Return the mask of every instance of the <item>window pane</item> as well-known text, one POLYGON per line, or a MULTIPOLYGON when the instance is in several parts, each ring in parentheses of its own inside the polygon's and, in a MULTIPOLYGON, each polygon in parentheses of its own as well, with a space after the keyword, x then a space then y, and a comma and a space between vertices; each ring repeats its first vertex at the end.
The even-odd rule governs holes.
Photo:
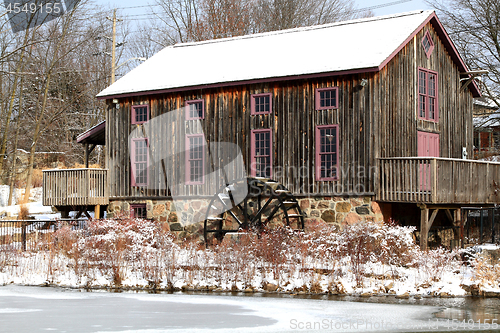
POLYGON ((426 94, 426 89, 427 91, 426 84, 426 73, 422 71, 419 71, 419 93, 424 94, 426 94))
POLYGON ((145 105, 145 107, 134 107, 134 117, 133 122, 136 123, 140 123, 148 121, 148 109, 145 105))
POLYGON ((426 35, 423 40, 423 44, 425 52, 428 52, 431 46, 431 44, 427 35, 426 35))
POLYGON ((134 142, 134 160, 135 180, 136 184, 141 185, 147 184, 147 159, 148 157, 147 140, 138 140, 134 142))
POLYGON ((200 100, 199 102, 190 102, 188 103, 189 111, 189 118, 198 119, 204 118, 203 117, 203 104, 200 100))
POLYGON ((271 133, 268 131, 264 132, 256 132, 253 137, 254 143, 255 169, 257 177, 270 177, 271 175, 271 133))
POLYGON ((203 140, 202 136, 197 136, 193 137, 189 137, 189 149, 188 156, 189 180, 192 182, 201 182, 203 179, 203 140))
POLYGON ((330 178, 336 178, 337 158, 337 127, 328 127, 319 129, 319 137, 316 139, 319 140, 319 161, 318 161, 320 168, 319 174, 321 179, 330 178))
POLYGON ((426 97, 424 96, 420 96, 419 99, 419 116, 425 118, 425 107, 426 97))
POLYGON ((319 106, 322 108, 336 108, 337 106, 337 102, 336 97, 337 99, 336 89, 330 89, 328 90, 323 90, 319 92, 319 106))
POLYGON ((429 74, 429 93, 428 91, 429 96, 435 97, 436 95, 436 76, 433 74, 429 74))
POLYGON ((257 113, 267 113, 271 111, 270 108, 270 98, 269 94, 264 96, 257 96, 252 98, 254 98, 255 108, 254 112, 257 113))

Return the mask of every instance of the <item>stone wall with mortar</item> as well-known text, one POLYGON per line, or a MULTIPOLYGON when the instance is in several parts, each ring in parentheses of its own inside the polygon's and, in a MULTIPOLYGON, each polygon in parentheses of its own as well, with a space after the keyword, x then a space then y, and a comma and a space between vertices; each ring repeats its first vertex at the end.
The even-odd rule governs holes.
POLYGON ((360 221, 383 222, 384 218, 382 211, 378 203, 374 201, 368 196, 363 197, 352 197, 348 198, 340 197, 317 197, 298 199, 301 209, 306 216, 305 223, 305 229, 308 230, 324 224, 333 225, 341 229, 345 225, 351 224, 360 221))
MULTIPOLYGON (((168 200, 139 200, 135 201, 113 201, 108 205, 107 217, 117 217, 121 214, 128 216, 130 211, 130 204, 146 204, 147 214, 147 218, 156 220, 160 222, 168 224, 168 229, 176 234, 181 239, 196 239, 203 240, 203 221, 205 217, 207 202, 202 200, 187 200, 183 202, 177 202, 175 208, 172 201, 168 200), (191 223, 191 221, 201 221, 196 223, 191 223)), ((367 196, 365 197, 346 198, 336 197, 315 197, 298 199, 301 209, 305 215, 305 227, 306 231, 313 230, 326 224, 341 228, 345 225, 354 223, 359 221, 382 222, 384 218, 379 204, 367 196)))

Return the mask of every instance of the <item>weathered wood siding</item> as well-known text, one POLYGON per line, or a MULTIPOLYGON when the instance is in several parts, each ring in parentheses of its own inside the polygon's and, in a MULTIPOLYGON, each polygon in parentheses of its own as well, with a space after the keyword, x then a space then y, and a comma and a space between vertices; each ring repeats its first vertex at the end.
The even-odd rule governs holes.
MULTIPOLYGON (((254 129, 272 129, 273 149, 273 178, 291 189, 295 195, 337 196, 375 193, 377 187, 376 158, 417 156, 417 131, 421 130, 440 134, 440 157, 460 158, 463 147, 467 147, 468 153, 472 157, 472 97, 469 90, 459 94, 459 72, 431 25, 427 25, 380 72, 336 76, 322 78, 236 86, 134 97, 122 98, 118 109, 112 104, 108 104, 106 133, 108 165, 110 172, 111 197, 125 198, 167 197, 171 194, 164 186, 154 189, 157 184, 164 184, 165 177, 159 164, 153 165, 150 171, 150 183, 155 184, 154 188, 130 187, 129 135, 141 125, 131 125, 131 105, 150 104, 152 118, 183 107, 186 100, 203 99, 205 104, 205 117, 201 122, 201 128, 196 128, 195 122, 179 119, 176 125, 179 130, 172 130, 173 136, 177 136, 181 133, 204 133, 208 143, 221 142, 231 142, 240 146, 246 165, 246 172, 250 175, 250 131, 254 129), (339 124, 339 156, 340 176, 338 181, 315 181, 315 126, 339 124), (435 123, 418 119, 418 66, 438 72, 439 122, 435 123), (339 109, 315 111, 315 88, 339 86, 339 109), (250 115, 251 95, 257 93, 272 93, 273 113, 268 115, 250 115), (428 28, 436 46, 430 58, 426 56, 420 41, 428 28), (367 79, 368 83, 364 88, 360 86, 361 79, 367 79)), ((187 197, 204 193, 202 185, 189 185, 184 188, 182 194, 187 197)), ((183 168, 185 161, 181 155, 169 163, 174 168, 183 168)), ((169 148, 169 138, 163 138, 165 143, 161 150, 169 148)))
POLYGON ((467 147, 468 156, 472 159, 472 141, 473 137, 472 118, 472 93, 467 89, 460 93, 460 74, 457 66, 452 60, 430 22, 392 59, 390 63, 374 76, 375 93, 374 98, 374 109, 375 119, 379 120, 379 140, 377 152, 377 157, 408 157, 417 156, 417 131, 424 131, 440 134, 440 157, 453 158, 462 158, 462 147, 467 147), (418 67, 438 72, 438 87, 439 119, 437 123, 424 120, 418 118, 418 67), (428 59, 421 42, 428 29, 436 46, 428 59))
MULTIPOLYGON (((186 126, 186 133, 192 134, 204 132, 208 143, 217 142, 232 142, 240 147, 245 161, 248 175, 250 172, 250 130, 255 129, 272 129, 273 145, 273 178, 289 187, 297 195, 319 194, 324 195, 337 195, 373 193, 375 162, 374 158, 373 121, 369 106, 370 89, 360 89, 359 84, 361 77, 351 75, 324 79, 294 81, 213 89, 193 92, 153 95, 146 98, 126 98, 120 101, 119 109, 110 104, 108 108, 106 129, 109 140, 107 141, 108 163, 110 174, 111 194, 115 197, 133 197, 166 196, 170 194, 165 190, 154 190, 130 186, 130 166, 128 144, 128 136, 138 125, 131 125, 131 105, 149 104, 151 108, 151 118, 156 117, 184 106, 185 100, 204 99, 205 105, 205 119, 200 121, 202 128, 193 128, 194 122, 180 119, 178 126, 186 126), (315 143, 315 125, 339 124, 339 157, 341 177, 338 181, 315 181, 314 175, 315 143), (339 86, 339 109, 315 111, 315 88, 339 86), (250 115, 251 94, 272 92, 273 113, 268 115, 250 115)), ((150 174, 153 183, 157 184, 162 181, 162 169, 157 165, 152 167, 150 174)), ((188 185, 186 189, 185 196, 198 194, 199 185, 188 185)))

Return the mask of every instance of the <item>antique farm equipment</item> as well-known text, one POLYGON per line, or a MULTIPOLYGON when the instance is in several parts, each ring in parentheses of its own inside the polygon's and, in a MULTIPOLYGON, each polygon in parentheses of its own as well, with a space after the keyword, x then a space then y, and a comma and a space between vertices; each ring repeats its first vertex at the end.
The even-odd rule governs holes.
POLYGON ((271 179, 258 178, 246 178, 232 182, 223 187, 213 196, 207 209, 204 224, 204 237, 206 245, 215 240, 221 241, 226 233, 242 231, 253 232, 259 234, 269 228, 281 226, 287 226, 294 229, 304 229, 304 217, 297 200, 286 187, 271 179))

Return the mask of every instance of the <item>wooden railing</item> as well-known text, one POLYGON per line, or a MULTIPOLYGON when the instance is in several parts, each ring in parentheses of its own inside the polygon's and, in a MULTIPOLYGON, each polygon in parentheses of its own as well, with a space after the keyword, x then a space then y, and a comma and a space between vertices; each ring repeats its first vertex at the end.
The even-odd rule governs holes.
POLYGON ((376 199, 380 201, 393 202, 437 203, 444 204, 487 204, 500 203, 500 163, 485 162, 470 160, 431 157, 425 158, 383 158, 379 159, 378 175, 379 183, 376 199))
POLYGON ((107 205, 109 202, 109 190, 107 174, 107 170, 103 169, 73 169, 51 170, 43 171, 43 205, 48 206, 84 206, 107 205))

